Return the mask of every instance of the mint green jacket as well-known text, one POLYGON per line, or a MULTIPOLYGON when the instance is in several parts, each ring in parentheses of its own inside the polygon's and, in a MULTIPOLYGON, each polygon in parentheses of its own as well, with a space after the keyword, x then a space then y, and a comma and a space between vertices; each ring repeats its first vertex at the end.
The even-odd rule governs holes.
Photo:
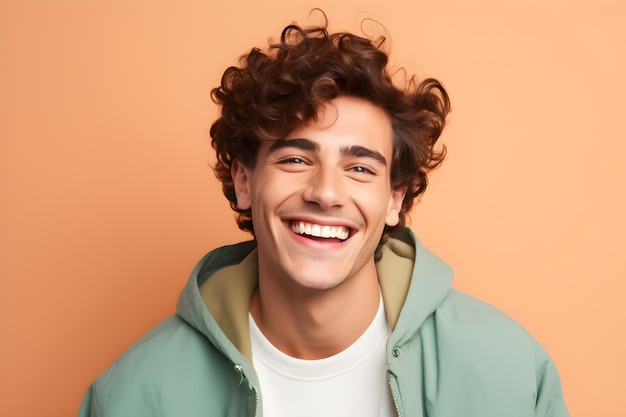
MULTIPOLYGON (((402 417, 561 417, 569 415, 564 404, 560 382, 556 368, 544 350, 523 328, 494 307, 451 289, 452 270, 421 245, 410 230, 406 229, 385 243, 377 268, 387 316, 392 333, 388 341, 388 380, 398 415, 402 417)), ((78 417, 239 417, 262 416, 262 392, 253 366, 248 324, 249 301, 257 283, 257 261, 254 241, 210 251, 196 266, 178 301, 177 314, 164 320, 132 346, 91 385, 82 402, 78 417)))

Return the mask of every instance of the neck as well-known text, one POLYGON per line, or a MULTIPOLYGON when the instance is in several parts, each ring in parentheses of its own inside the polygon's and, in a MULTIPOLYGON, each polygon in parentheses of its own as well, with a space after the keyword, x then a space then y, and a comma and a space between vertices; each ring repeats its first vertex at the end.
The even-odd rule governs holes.
POLYGON ((337 287, 327 290, 313 290, 292 285, 280 285, 275 281, 259 276, 259 285, 253 295, 250 306, 250 311, 260 329, 268 340, 281 351, 290 356, 302 359, 320 359, 334 355, 346 349, 364 333, 374 318, 378 309, 380 300, 378 281, 375 266, 373 262, 362 273, 347 280, 337 287))

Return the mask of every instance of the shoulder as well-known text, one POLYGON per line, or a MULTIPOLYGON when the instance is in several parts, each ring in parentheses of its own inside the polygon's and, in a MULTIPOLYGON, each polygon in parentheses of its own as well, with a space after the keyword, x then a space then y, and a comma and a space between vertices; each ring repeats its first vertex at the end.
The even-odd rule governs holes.
MULTIPOLYGON (((412 340, 391 359, 398 362, 393 368, 400 381, 404 381, 405 392, 415 393, 415 387, 422 387, 425 402, 433 415, 498 416, 522 416, 563 417, 568 415, 563 400, 559 378, 553 363, 543 349, 525 329, 506 314, 489 304, 452 289, 423 324, 412 340), (415 371, 420 375, 416 380, 415 371)), ((412 408, 419 409, 419 401, 405 396, 412 408)))
POLYGON ((453 289, 438 307, 434 313, 434 317, 440 327, 448 336, 469 344, 476 343, 484 347, 491 345, 495 347, 510 348, 515 347, 514 351, 530 349, 534 351, 539 346, 533 337, 517 322, 504 312, 492 305, 461 292, 453 289))
POLYGON ((506 375, 508 371, 519 377, 523 375, 529 381, 534 381, 546 366, 553 366, 551 359, 543 348, 528 331, 508 315, 492 305, 456 290, 452 290, 433 314, 433 319, 437 329, 437 338, 440 342, 441 353, 448 357, 460 367, 472 369, 480 369, 493 368, 497 375, 506 375))
POLYGON ((106 410, 106 415, 144 415, 153 405, 160 404, 165 408, 169 404, 177 404, 177 406, 192 407, 209 400, 207 392, 224 395, 223 390, 232 383, 236 385, 238 376, 224 356, 214 348, 210 341, 179 317, 175 315, 167 318, 156 326, 134 344, 113 363, 93 384, 91 390, 91 402, 94 409, 106 410))
POLYGON ((184 370, 190 360, 196 361, 200 358, 210 358, 214 356, 209 354, 213 348, 208 339, 190 326, 177 315, 172 315, 161 322, 137 341, 114 362, 102 375, 96 382, 95 386, 100 389, 122 390, 132 385, 142 384, 146 381, 158 381, 162 378, 173 377, 178 373, 184 370))
POLYGON ((455 290, 451 291, 433 314, 437 344, 441 360, 444 365, 441 370, 443 375, 451 376, 445 384, 454 385, 459 376, 468 381, 473 381, 468 385, 463 385, 461 391, 468 391, 477 397, 486 393, 485 402, 500 410, 515 410, 519 412, 526 408, 533 408, 536 416, 568 416, 564 403, 560 381, 555 365, 547 353, 528 331, 506 314, 492 305, 455 290))

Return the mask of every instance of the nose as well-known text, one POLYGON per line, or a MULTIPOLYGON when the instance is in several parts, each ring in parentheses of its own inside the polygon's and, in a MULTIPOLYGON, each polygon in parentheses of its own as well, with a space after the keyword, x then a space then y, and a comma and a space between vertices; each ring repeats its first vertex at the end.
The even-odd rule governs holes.
POLYGON ((308 179, 304 190, 303 197, 305 201, 315 203, 325 210, 329 209, 333 207, 342 206, 345 202, 345 192, 339 172, 334 167, 321 167, 312 173, 308 179))

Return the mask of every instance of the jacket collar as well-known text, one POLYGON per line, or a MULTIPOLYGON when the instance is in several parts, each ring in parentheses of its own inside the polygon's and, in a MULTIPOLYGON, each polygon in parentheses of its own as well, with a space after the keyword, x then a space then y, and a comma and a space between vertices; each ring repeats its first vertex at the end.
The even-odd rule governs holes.
MULTIPOLYGON (((249 303, 258 281, 257 254, 255 242, 251 241, 217 249, 206 255, 193 270, 189 282, 179 297, 177 313, 192 326, 209 338, 215 346, 237 363, 243 358, 252 363, 252 355, 248 323, 249 303)), ((452 270, 422 245, 412 231, 406 228, 386 241, 382 248, 382 257, 376 264, 387 317, 392 333, 389 343, 401 343, 417 331, 423 322, 436 308, 449 292, 452 279, 452 270)))

